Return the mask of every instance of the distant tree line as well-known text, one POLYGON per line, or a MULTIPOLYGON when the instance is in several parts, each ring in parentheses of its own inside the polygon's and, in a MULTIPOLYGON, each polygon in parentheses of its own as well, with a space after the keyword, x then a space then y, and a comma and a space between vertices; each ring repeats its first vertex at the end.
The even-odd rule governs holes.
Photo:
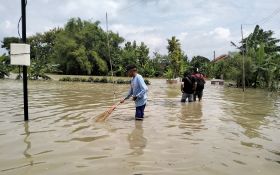
MULTIPOLYGON (((27 41, 31 46, 31 65, 29 68, 29 77, 33 79, 37 79, 40 77, 46 77, 45 73, 55 73, 71 75, 97 75, 102 76, 111 75, 111 71, 110 58, 112 62, 112 69, 115 76, 125 76, 125 67, 129 64, 136 64, 139 69, 139 72, 146 77, 162 77, 171 63, 168 56, 157 53, 154 53, 151 59, 149 49, 144 42, 139 43, 127 41, 117 33, 111 31, 107 33, 100 27, 100 22, 98 21, 94 22, 83 20, 79 18, 71 18, 63 28, 56 28, 43 33, 38 33, 28 38, 27 41)), ((15 69, 15 67, 9 66, 9 59, 7 55, 1 55, 1 76, 7 75, 11 69, 15 69)), ((20 39, 16 37, 4 37, 1 47, 10 52, 10 43, 19 43, 20 39)))
MULTIPOLYGON (((29 79, 36 79, 41 78, 48 79, 46 73, 52 73, 70 75, 91 75, 106 76, 111 75, 111 62, 114 76, 125 76, 125 67, 129 64, 136 64, 141 74, 146 77, 165 77, 170 79, 183 76, 184 72, 194 70, 191 68, 199 68, 200 72, 204 74, 209 78, 220 78, 221 74, 226 79, 235 81, 237 86, 242 86, 242 52, 245 56, 246 86, 251 87, 261 87, 275 89, 279 88, 280 68, 280 54, 279 39, 273 38, 273 31, 265 31, 258 26, 256 26, 253 32, 246 38, 240 41, 240 45, 230 42, 240 51, 235 53, 230 54, 228 58, 220 61, 212 61, 202 56, 195 56, 190 60, 181 48, 180 41, 174 36, 167 40, 167 46, 168 54, 164 55, 155 52, 151 55, 149 49, 144 42, 138 43, 135 41, 127 41, 117 33, 110 31, 107 34, 100 26, 100 21, 94 22, 77 18, 72 18, 61 28, 55 28, 43 33, 38 33, 32 36, 28 37, 27 41, 31 46, 31 65, 28 69, 29 79)), ((8 55, 4 54, 0 58, 0 78, 8 76, 11 71, 18 72, 17 66, 10 66, 10 60, 8 55)), ((19 37, 4 37, 1 47, 10 52, 10 43, 20 43, 19 37)))

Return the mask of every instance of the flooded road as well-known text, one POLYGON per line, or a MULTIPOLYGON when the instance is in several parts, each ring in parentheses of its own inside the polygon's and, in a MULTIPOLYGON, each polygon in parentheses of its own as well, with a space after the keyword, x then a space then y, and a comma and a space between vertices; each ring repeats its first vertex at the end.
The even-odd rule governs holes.
POLYGON ((115 85, 116 96, 111 84, 98 84, 59 82, 55 81, 46 82, 29 81, 29 122, 23 122, 23 112, 22 81, 0 80, 0 174, 22 175, 85 174, 167 174, 218 175, 255 174, 278 175, 280 171, 280 96, 276 93, 272 93, 261 90, 247 90, 244 95, 241 89, 224 88, 220 86, 212 86, 207 81, 203 102, 180 104, 180 95, 179 85, 167 85, 164 80, 152 80, 152 85, 149 86, 149 98, 144 121, 133 121, 134 105, 132 101, 128 101, 117 108, 105 123, 95 123, 94 118, 115 103, 127 93, 128 85, 115 85))

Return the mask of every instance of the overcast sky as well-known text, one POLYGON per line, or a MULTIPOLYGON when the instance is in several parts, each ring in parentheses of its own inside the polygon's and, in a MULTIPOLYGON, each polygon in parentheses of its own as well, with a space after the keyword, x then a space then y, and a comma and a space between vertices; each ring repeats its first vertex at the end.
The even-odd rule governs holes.
MULTIPOLYGON (((270 29, 275 32, 275 37, 280 38, 280 27, 279 23, 280 11, 280 0, 180 0, 28 0, 27 9, 27 35, 29 36, 38 32, 43 32, 55 27, 62 27, 70 17, 79 17, 86 20, 100 21, 102 26, 105 30, 105 14, 108 13, 109 19, 109 30, 117 32, 128 41, 136 40, 138 42, 144 41, 149 47, 151 53, 157 51, 164 54, 166 53, 167 39, 176 36, 181 42, 183 51, 190 57, 197 55, 201 55, 212 59, 214 49, 217 56, 234 50, 229 41, 239 42, 241 37, 240 30, 240 24, 253 24, 260 23, 261 27, 266 30, 270 29)), ((0 40, 7 36, 18 36, 17 31, 17 24, 21 14, 20 0, 0 0, 0 40)), ((253 30, 254 25, 244 25, 244 34, 246 35, 253 30)))

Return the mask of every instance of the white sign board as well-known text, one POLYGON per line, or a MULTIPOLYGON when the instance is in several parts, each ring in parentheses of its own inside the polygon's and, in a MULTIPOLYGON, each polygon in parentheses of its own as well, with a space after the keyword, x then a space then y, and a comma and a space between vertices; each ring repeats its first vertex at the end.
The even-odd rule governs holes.
POLYGON ((11 63, 13 65, 19 65, 30 66, 30 46, 29 44, 15 43, 11 43, 10 45, 11 53, 10 51, 11 63))

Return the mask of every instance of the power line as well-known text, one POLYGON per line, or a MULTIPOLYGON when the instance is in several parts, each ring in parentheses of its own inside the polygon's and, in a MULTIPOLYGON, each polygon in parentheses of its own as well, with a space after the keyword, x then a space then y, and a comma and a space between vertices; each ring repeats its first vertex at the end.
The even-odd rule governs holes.
POLYGON ((262 23, 265 24, 269 23, 273 20, 270 20, 275 16, 277 16, 280 12, 280 7, 279 10, 276 14, 275 12, 275 15, 266 21, 262 23))
POLYGON ((246 23, 242 25, 245 25, 250 26, 251 25, 264 24, 268 22, 274 17, 278 14, 280 13, 280 7, 277 8, 269 15, 259 20, 254 22, 255 23, 246 23))
POLYGON ((17 27, 19 38, 21 38, 20 31, 19 30, 19 26, 22 19, 22 15, 19 19, 17 27))
POLYGON ((280 12, 280 8, 279 8, 275 10, 275 12, 274 10, 272 14, 265 18, 261 21, 259 21, 265 23, 270 20, 280 12))
MULTIPOLYGON (((19 19, 17 27, 19 38, 21 38, 20 31, 19 30, 19 26, 22 19, 22 15, 19 19)), ((25 8, 27 5, 27 0, 25 2, 25 8)))
MULTIPOLYGON (((277 8, 269 15, 253 23, 250 23, 240 24, 244 26, 263 25, 269 22, 271 22, 271 19, 280 13, 280 7, 277 8)), ((247 42, 248 37, 246 40, 247 42)))

